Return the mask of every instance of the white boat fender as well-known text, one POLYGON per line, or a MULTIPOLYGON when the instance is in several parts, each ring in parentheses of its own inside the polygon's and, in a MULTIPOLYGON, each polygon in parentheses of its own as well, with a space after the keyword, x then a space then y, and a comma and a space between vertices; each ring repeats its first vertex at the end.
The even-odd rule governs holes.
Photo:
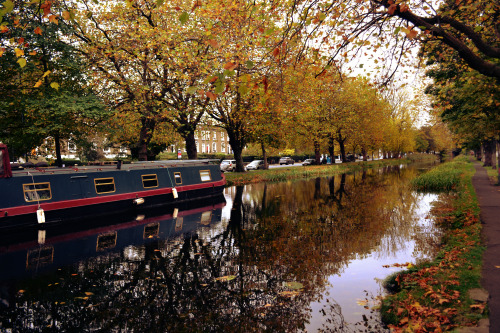
POLYGON ((38 230, 38 244, 42 245, 45 244, 46 234, 46 230, 38 230))
POLYGON ((45 217, 44 210, 41 208, 39 208, 36 213, 37 215, 37 220, 39 224, 44 223, 45 223, 45 217))
POLYGON ((143 199, 145 198, 137 198, 133 200, 134 204, 138 205, 143 204, 145 200, 143 199))
POLYGON ((173 218, 177 218, 178 216, 179 209, 178 208, 174 208, 173 214, 173 218))
POLYGON ((177 188, 172 188, 172 192, 174 199, 177 199, 178 197, 178 193, 176 189, 177 188))

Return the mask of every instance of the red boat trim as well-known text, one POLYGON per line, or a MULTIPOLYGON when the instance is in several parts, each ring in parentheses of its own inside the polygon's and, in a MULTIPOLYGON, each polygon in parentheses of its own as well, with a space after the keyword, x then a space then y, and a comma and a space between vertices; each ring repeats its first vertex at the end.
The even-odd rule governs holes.
MULTIPOLYGON (((157 189, 121 194, 105 195, 97 197, 53 202, 46 202, 40 203, 40 207, 45 211, 50 211, 77 207, 88 206, 104 203, 131 200, 141 197, 150 197, 172 193, 172 188, 163 188, 161 189, 157 189)), ((16 216, 26 214, 35 214, 38 208, 38 204, 30 205, 5 208, 0 211, 0 221, 3 216, 16 216)), ((224 175, 222 175, 223 179, 219 181, 207 183, 181 186, 175 187, 178 192, 192 191, 207 188, 224 186, 226 182, 224 175)))

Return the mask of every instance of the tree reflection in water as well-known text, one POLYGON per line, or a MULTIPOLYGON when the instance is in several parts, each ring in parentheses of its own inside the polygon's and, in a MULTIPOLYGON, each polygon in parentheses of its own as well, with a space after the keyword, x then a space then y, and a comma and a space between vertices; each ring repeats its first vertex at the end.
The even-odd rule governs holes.
POLYGON ((95 331, 208 332, 294 332, 306 329, 311 322, 319 321, 318 330, 325 332, 358 332, 383 331, 376 314, 363 314, 357 325, 347 324, 341 306, 327 293, 329 277, 343 272, 352 260, 362 259, 376 252, 379 257, 388 256, 404 249, 412 242, 414 258, 425 258, 432 254, 438 237, 430 224, 423 230, 415 216, 421 196, 408 189, 407 180, 415 176, 414 169, 366 171, 358 175, 347 175, 303 181, 255 185, 229 189, 234 195, 229 219, 207 229, 198 230, 173 239, 160 239, 142 246, 131 246, 120 252, 110 252, 32 279, 2 284, 15 295, 7 307, 1 308, 0 327, 23 331, 95 331), (319 318, 312 313, 310 306, 314 302, 323 302, 319 318))

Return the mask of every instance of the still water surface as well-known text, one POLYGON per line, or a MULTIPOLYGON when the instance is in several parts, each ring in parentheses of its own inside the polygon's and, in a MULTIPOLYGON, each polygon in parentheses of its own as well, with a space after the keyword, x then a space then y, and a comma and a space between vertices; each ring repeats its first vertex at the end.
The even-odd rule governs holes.
POLYGON ((0 247, 0 331, 53 331, 254 332, 318 332, 384 332, 377 315, 377 300, 383 293, 382 280, 399 269, 391 265, 424 260, 432 256, 439 241, 439 231, 427 215, 434 197, 409 190, 408 181, 419 172, 416 168, 389 167, 357 174, 269 184, 260 184, 228 188, 222 198, 193 203, 187 206, 152 212, 134 218, 118 217, 108 225, 88 223, 65 230, 48 230, 43 234, 2 235, 0 247))

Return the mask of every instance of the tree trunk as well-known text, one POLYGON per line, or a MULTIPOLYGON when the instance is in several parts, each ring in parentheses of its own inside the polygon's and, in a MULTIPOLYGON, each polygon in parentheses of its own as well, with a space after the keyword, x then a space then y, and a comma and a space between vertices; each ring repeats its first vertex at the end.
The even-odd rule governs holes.
POLYGON ((228 133, 229 141, 231 147, 233 151, 234 157, 236 161, 236 172, 245 172, 245 169, 243 164, 242 153, 243 148, 245 144, 240 138, 237 134, 239 134, 237 132, 226 128, 226 132, 228 133))
POLYGON ((338 141, 339 142, 341 157, 341 159, 342 163, 346 163, 346 157, 344 141, 342 140, 338 141))
POLYGON ((367 161, 368 160, 367 153, 367 152, 364 146, 363 148, 362 146, 361 150, 363 158, 363 161, 367 161))
POLYGON ((478 161, 481 161, 482 159, 481 148, 477 149, 473 152, 475 152, 475 156, 478 161))
POLYGON ((334 148, 334 138, 332 135, 329 139, 328 150, 331 160, 331 164, 333 164, 335 163, 334 148))
POLYGON ((484 152, 484 166, 492 167, 495 166, 495 161, 493 157, 495 150, 495 141, 493 140, 488 140, 483 142, 484 152))
POLYGON ((188 159, 197 159, 197 151, 196 142, 194 134, 194 131, 189 131, 186 135, 182 135, 185 140, 186 146, 186 150, 188 157, 188 159))
POLYGON ((142 126, 141 127, 138 145, 139 151, 138 156, 140 161, 148 161, 148 146, 152 138, 156 123, 154 119, 148 118, 143 116, 141 119, 142 126))
POLYGON ((314 141, 314 145, 315 159, 315 164, 319 165, 321 162, 320 149, 320 145, 318 141, 314 141))
POLYGON ((266 169, 267 170, 269 166, 268 167, 267 157, 267 153, 266 151, 264 142, 261 142, 261 147, 264 163, 264 169, 266 169))
POLYGON ((59 131, 54 135, 55 146, 56 158, 56 164, 58 167, 62 167, 61 147, 60 140, 59 131))

